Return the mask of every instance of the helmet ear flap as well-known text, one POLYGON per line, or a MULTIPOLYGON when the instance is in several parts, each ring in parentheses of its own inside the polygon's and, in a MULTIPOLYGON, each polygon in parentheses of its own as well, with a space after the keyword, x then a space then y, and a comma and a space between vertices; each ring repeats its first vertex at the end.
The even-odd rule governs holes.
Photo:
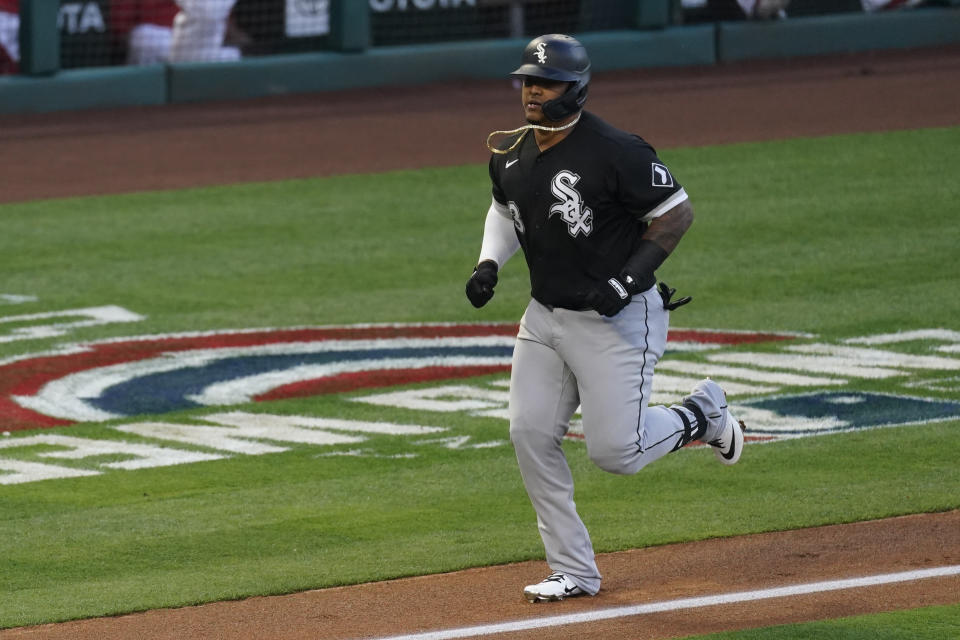
POLYGON ((566 92, 559 97, 544 103, 541 107, 544 115, 551 121, 561 121, 572 115, 582 109, 587 97, 588 85, 574 82, 566 92))

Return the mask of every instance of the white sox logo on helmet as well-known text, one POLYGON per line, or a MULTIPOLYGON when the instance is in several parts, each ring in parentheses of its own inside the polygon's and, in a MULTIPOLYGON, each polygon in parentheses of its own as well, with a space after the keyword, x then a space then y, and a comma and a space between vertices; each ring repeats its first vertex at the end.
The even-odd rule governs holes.
POLYGON ((546 64, 547 58, 545 51, 546 43, 542 42, 537 45, 536 51, 536 55, 540 64, 546 64))
POLYGON ((560 201, 551 206, 549 216, 560 214, 561 219, 568 224, 568 233, 574 238, 583 231, 584 236, 589 236, 592 231, 593 218, 591 209, 584 206, 581 195, 574 187, 580 179, 579 175, 567 170, 562 170, 553 177, 551 191, 560 201))

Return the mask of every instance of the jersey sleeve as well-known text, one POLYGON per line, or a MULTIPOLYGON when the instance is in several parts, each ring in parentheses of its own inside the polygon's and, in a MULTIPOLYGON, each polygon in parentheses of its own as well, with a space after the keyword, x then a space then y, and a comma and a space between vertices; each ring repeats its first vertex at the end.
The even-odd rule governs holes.
POLYGON ((620 200, 628 210, 641 220, 648 221, 660 216, 687 199, 686 192, 667 167, 658 157, 654 149, 640 138, 634 138, 619 159, 617 168, 620 200))
POLYGON ((499 159, 495 156, 491 156, 489 163, 489 174, 492 186, 492 194, 494 201, 502 205, 507 205, 507 198, 500 185, 499 176, 499 165, 497 161, 499 159))
POLYGON ((497 264, 499 268, 503 268, 508 259, 520 248, 520 242, 515 230, 513 218, 507 207, 493 200, 489 209, 485 221, 484 232, 478 264, 486 260, 491 260, 497 264))

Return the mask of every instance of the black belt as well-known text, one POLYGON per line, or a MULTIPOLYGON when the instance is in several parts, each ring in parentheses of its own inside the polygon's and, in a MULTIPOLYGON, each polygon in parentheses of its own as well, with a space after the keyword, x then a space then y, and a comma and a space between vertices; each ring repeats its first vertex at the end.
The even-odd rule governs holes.
POLYGON ((552 312, 557 308, 574 311, 587 311, 592 310, 592 307, 585 305, 559 304, 549 304, 542 302, 538 300, 539 303, 552 312))

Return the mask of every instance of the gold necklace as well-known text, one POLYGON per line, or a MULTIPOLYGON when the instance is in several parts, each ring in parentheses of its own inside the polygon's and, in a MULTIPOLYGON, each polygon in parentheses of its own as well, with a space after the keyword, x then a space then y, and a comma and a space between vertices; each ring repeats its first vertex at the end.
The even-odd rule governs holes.
POLYGON ((541 125, 532 124, 528 124, 513 130, 501 130, 495 131, 489 134, 486 141, 486 145, 490 151, 496 154, 506 154, 513 150, 521 143, 525 136, 531 129, 535 129, 552 132, 565 130, 575 125, 579 121, 582 111, 574 120, 567 124, 559 127, 549 127, 541 125), (519 132, 523 132, 510 147, 504 150, 494 148, 491 144, 491 139, 497 135, 511 135, 519 132))

